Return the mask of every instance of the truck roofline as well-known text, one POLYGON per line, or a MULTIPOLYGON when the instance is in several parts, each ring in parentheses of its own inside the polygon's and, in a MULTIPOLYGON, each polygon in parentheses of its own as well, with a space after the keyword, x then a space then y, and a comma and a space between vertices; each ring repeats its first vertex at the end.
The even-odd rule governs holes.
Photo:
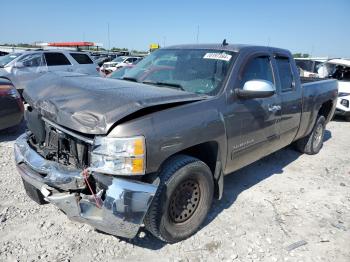
POLYGON ((289 50, 274 47, 266 46, 253 45, 241 44, 229 44, 224 46, 224 45, 217 43, 214 43, 210 44, 185 44, 169 46, 162 48, 165 49, 207 49, 228 51, 237 52, 248 49, 253 49, 256 51, 266 51, 266 50, 270 51, 272 50, 276 52, 281 51, 285 52, 289 52, 289 50))

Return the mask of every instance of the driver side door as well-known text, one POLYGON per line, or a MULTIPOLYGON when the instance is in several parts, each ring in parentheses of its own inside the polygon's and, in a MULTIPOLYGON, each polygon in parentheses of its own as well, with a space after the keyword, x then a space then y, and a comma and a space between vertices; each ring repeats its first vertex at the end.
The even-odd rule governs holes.
MULTIPOLYGON (((277 92, 271 96, 262 98, 240 98, 236 96, 232 100, 228 102, 228 110, 226 118, 228 147, 227 171, 232 172, 257 160, 273 152, 278 145, 280 132, 281 106, 281 102, 277 92)), ((239 72, 235 87, 242 89, 246 82, 253 80, 264 80, 270 82, 275 89, 275 80, 272 63, 272 58, 270 54, 266 53, 261 53, 248 57, 243 64, 242 70, 239 72)))

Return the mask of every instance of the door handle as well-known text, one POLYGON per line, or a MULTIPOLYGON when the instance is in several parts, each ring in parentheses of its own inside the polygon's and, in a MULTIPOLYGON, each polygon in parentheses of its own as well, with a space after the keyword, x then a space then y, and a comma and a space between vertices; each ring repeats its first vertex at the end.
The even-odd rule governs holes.
POLYGON ((269 105, 268 107, 268 111, 271 112, 276 112, 281 110, 281 106, 277 105, 269 105))
POLYGON ((69 72, 73 72, 73 69, 72 68, 68 68, 67 71, 69 72))

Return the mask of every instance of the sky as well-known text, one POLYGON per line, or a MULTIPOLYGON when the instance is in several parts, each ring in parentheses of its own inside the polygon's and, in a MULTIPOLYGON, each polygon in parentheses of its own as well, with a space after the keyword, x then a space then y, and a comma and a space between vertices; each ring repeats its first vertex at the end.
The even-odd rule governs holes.
POLYGON ((102 43, 104 48, 113 47, 125 47, 131 49, 148 50, 150 43, 158 43, 162 46, 189 43, 198 43, 220 43, 226 38, 228 43, 267 45, 289 49, 294 53, 308 53, 315 56, 350 57, 350 35, 349 30, 350 0, 310 0, 306 1, 298 0, 243 0, 239 1, 231 0, 178 0, 174 1, 156 0, 148 1, 140 0, 128 1, 106 0, 102 1, 42 0, 31 1, 5 0, 0 4, 0 43, 32 43, 38 41, 48 42, 69 41, 89 41, 102 43), (108 23, 110 32, 108 38, 108 23))

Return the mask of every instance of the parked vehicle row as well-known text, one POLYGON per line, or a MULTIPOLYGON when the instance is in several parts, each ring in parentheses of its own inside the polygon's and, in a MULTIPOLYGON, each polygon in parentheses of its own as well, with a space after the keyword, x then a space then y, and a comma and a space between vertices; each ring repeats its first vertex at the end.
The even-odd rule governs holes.
POLYGON ((20 53, 12 53, 6 56, 0 57, 0 77, 6 78, 10 80, 21 94, 26 85, 31 81, 41 76, 47 72, 62 71, 92 75, 99 75, 99 67, 95 64, 87 53, 81 52, 62 50, 42 50, 38 51, 28 51, 20 53))
POLYGON ((134 66, 125 71, 120 80, 50 73, 30 83, 23 94, 29 105, 25 115, 29 131, 18 138, 15 144, 15 160, 27 193, 32 199, 41 204, 49 202, 61 209, 70 219, 89 224, 103 232, 128 238, 134 238, 141 225, 159 239, 172 243, 185 239, 196 232, 206 217, 214 197, 220 199, 223 193, 225 176, 286 146, 293 143, 298 150, 307 154, 317 154, 322 147, 325 127, 334 114, 338 90, 336 80, 310 81, 303 83, 291 53, 283 49, 255 46, 227 45, 225 41, 222 45, 182 45, 156 50, 134 66))

